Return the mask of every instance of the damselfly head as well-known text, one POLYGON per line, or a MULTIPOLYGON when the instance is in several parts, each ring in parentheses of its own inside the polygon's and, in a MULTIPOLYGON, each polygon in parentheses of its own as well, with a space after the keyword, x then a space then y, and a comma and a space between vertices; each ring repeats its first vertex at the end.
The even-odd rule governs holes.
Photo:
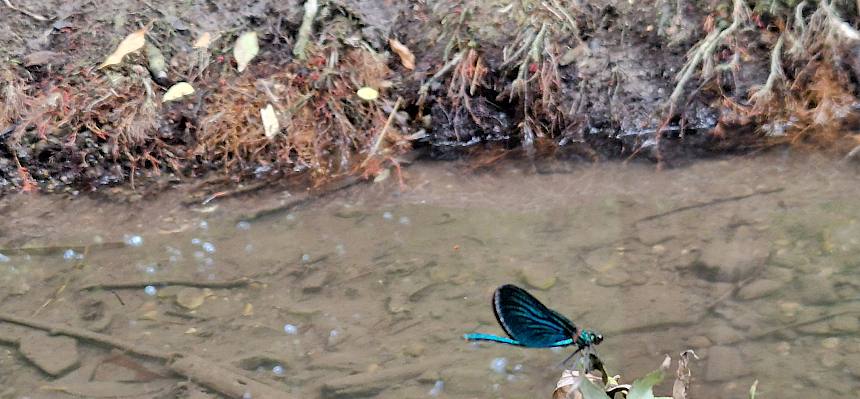
POLYGON ((601 334, 587 330, 582 330, 577 340, 577 344, 582 347, 593 345, 597 345, 601 343, 604 337, 601 334))

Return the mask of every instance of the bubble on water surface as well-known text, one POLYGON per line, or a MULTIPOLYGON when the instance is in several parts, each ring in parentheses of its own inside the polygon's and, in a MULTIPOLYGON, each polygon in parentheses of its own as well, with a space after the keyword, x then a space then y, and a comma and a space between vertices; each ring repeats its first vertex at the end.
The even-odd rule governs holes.
POLYGON ((251 228, 251 224, 249 222, 245 221, 241 221, 236 224, 236 228, 242 230, 248 230, 251 228))
POLYGON ((10 261, 10 258, 7 256, 1 253, 0 254, 0 263, 6 263, 10 261))
POLYGON ((285 333, 289 334, 290 335, 295 335, 299 332, 297 326, 287 323, 289 324, 285 324, 283 328, 285 333))
POLYGON ((251 393, 246 391, 242 396, 242 399, 252 399, 252 397, 251 393))
POLYGON ((71 249, 67 249, 63 254, 63 258, 68 261, 76 259, 78 255, 75 251, 71 249))
POLYGON ((143 237, 139 235, 126 235, 124 239, 124 242, 129 246, 135 247, 139 247, 143 245, 143 237))
POLYGON ((156 267, 152 265, 147 265, 144 270, 146 274, 152 275, 156 273, 157 271, 156 267))
POLYGON ((399 223, 402 225, 409 225, 411 222, 409 218, 405 216, 403 216, 399 218, 399 223))
POLYGON ((245 252, 249 253, 253 252, 254 248, 255 247, 251 244, 247 244, 244 249, 245 251, 245 252))
POLYGON ((151 296, 155 296, 157 293, 157 288, 151 285, 149 285, 144 288, 144 292, 148 295, 151 296))
POLYGON ((311 258, 309 254, 303 254, 301 260, 306 263, 309 262, 310 262, 311 258))
POLYGON ((524 366, 523 365, 518 363, 519 364, 514 365, 512 369, 513 372, 522 372, 524 368, 524 366))
POLYGON ((503 357, 499 357, 492 360, 490 365, 490 369, 497 373, 502 374, 506 372, 506 368, 508 363, 507 359, 503 357))
POLYGON ((204 230, 208 229, 209 226, 207 221, 203 220, 199 222, 198 226, 199 228, 204 230))
POLYGON ((284 369, 282 366, 278 365, 277 365, 273 367, 272 372, 276 375, 280 376, 284 375, 284 369))
POLYGON ((290 221, 294 221, 296 218, 297 217, 293 214, 291 213, 286 215, 286 220, 290 221))
POLYGON ((205 252, 209 253, 213 253, 217 250, 216 249, 215 245, 209 242, 205 242, 202 244, 202 248, 205 252))
POLYGON ((202 259, 206 257, 206 254, 202 251, 195 251, 193 254, 193 256, 197 259, 202 259))
POLYGON ((342 244, 337 244, 335 247, 335 252, 340 256, 342 256, 346 254, 346 250, 344 245, 342 244))
POLYGON ((200 245, 202 241, 198 238, 192 238, 191 243, 193 245, 200 245))
POLYGON ((444 388, 444 381, 440 380, 437 380, 434 384, 433 388, 428 392, 429 397, 430 396, 439 396, 444 388))
POLYGON ((388 220, 393 220, 393 214, 390 212, 387 211, 383 213, 383 219, 388 220))

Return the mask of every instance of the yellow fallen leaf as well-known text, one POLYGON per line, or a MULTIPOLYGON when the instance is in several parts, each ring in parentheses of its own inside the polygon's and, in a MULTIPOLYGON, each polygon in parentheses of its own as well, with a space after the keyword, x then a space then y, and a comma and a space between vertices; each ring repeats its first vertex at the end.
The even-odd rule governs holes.
POLYGON ((132 53, 142 48, 145 43, 145 34, 147 29, 143 28, 126 36, 113 53, 107 57, 105 61, 101 64, 99 68, 103 68, 107 66, 121 63, 125 55, 132 53))
POLYGON ((395 39, 389 39, 389 44, 393 51, 399 56, 401 60, 401 64, 407 69, 412 70, 415 68, 415 57, 409 48, 397 40, 395 39))
POLYGON ((356 94, 361 98, 368 101, 372 101, 378 98, 379 93, 376 89, 369 87, 363 87, 358 90, 356 94))
POLYGON ((237 39, 234 46, 233 53, 235 59, 237 63, 238 71, 240 72, 244 71, 247 66, 250 62, 259 52, 259 46, 256 32, 252 31, 242 33, 237 39))
POLYGON ((168 89, 164 95, 162 101, 162 103, 175 100, 190 94, 194 93, 194 88, 189 83, 185 82, 178 82, 168 89))
POLYGON ((193 45, 194 48, 204 48, 204 49, 209 47, 211 40, 211 34, 208 32, 203 32, 199 38, 197 39, 193 45))
POLYGON ((278 133, 279 129, 279 123, 274 110, 273 105, 268 103, 266 107, 261 109, 260 111, 264 129, 264 133, 267 138, 271 139, 278 133))

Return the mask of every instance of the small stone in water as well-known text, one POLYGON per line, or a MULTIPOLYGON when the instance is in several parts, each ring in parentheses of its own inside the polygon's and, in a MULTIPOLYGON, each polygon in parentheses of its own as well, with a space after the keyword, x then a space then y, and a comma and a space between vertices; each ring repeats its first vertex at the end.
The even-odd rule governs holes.
POLYGON ((303 254, 301 260, 306 263, 310 261, 311 259, 310 255, 308 254, 303 254))
POLYGON ((127 237, 126 235, 125 243, 130 246, 134 247, 138 247, 142 245, 143 243, 143 239, 141 236, 137 235, 128 235, 127 237))
POLYGON ((386 211, 386 212, 383 213, 383 218, 386 220, 392 220, 393 218, 393 216, 391 212, 386 211))
POLYGON ((248 230, 251 228, 251 224, 249 222, 245 221, 241 221, 237 223, 236 227, 241 230, 248 230))
POLYGON ((0 254, 0 263, 5 263, 10 261, 10 258, 7 256, 1 253, 0 254))
POLYGON ((194 245, 199 245, 201 244, 201 240, 197 238, 192 238, 191 242, 193 246, 194 245))
POLYGON ((497 373, 502 374, 506 372, 507 363, 507 359, 503 357, 499 357, 493 359, 490 365, 490 369, 497 373))
POLYGON ((444 387, 444 381, 440 380, 437 380, 434 384, 433 388, 427 393, 431 396, 439 396, 441 393, 444 387))
POLYGON ((144 291, 147 295, 151 296, 155 296, 157 294, 157 290, 155 286, 150 285, 145 287, 144 291))
POLYGON ((272 370, 275 375, 281 376, 284 374, 284 370, 282 366, 278 365, 276 366, 274 366, 272 370))
POLYGON ((289 334, 290 335, 295 335, 299 332, 297 326, 290 324, 285 324, 283 330, 284 328, 285 333, 289 334))
POLYGON ((404 216, 403 216, 399 218, 399 223, 403 225, 408 225, 410 224, 410 220, 408 217, 404 216))
POLYGON ((207 252, 208 253, 214 253, 216 249, 214 244, 213 244, 209 242, 204 242, 202 245, 203 250, 207 252))

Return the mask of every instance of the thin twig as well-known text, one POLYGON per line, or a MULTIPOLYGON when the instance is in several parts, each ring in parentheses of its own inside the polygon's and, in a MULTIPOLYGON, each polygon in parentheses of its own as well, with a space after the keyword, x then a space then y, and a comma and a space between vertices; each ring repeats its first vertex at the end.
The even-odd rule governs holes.
POLYGON ((255 281, 248 278, 239 278, 241 279, 222 281, 202 281, 175 279, 152 280, 106 283, 96 283, 85 285, 79 288, 80 291, 96 290, 137 289, 143 288, 147 286, 182 286, 202 288, 225 289, 247 286, 255 281))
POLYGON ((256 399, 274 399, 291 398, 287 393, 243 376, 228 368, 208 360, 192 354, 183 354, 164 351, 140 344, 126 341, 104 334, 94 332, 84 329, 0 313, 0 322, 5 322, 48 332, 53 335, 62 335, 119 349, 140 356, 159 360, 165 363, 170 370, 185 379, 190 380, 210 388, 227 397, 239 399, 250 396, 256 399))
POLYGON ((30 17, 40 21, 49 21, 50 19, 29 11, 25 9, 17 7, 11 4, 10 0, 3 0, 6 6, 9 8, 24 14, 30 17))
POLYGON ((392 123, 403 99, 399 97, 396 101, 387 121, 380 132, 369 153, 365 160, 361 163, 361 168, 364 168, 369 160, 373 158, 380 150, 382 144, 387 134, 387 131, 392 123))
POLYGON ((716 205, 728 202, 741 200, 760 195, 766 195, 784 191, 784 188, 771 189, 758 191, 748 194, 714 199, 706 202, 684 206, 660 213, 644 217, 636 221, 635 224, 660 218, 684 211, 716 205))

